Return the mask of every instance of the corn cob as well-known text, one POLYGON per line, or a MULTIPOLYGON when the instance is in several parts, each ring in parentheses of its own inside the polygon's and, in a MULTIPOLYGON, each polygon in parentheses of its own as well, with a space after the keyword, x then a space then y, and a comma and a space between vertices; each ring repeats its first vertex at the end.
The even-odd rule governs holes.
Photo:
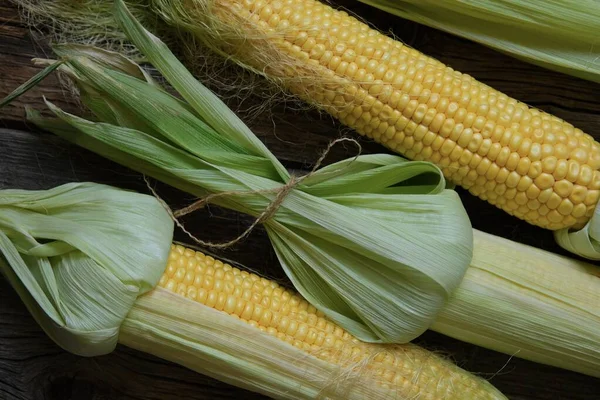
MULTIPOLYGON (((449 362, 415 345, 380 345, 361 342, 331 322, 320 312, 295 293, 281 287, 276 283, 231 266, 204 254, 179 245, 173 245, 166 270, 159 282, 160 287, 228 315, 256 328, 257 334, 262 333, 286 342, 310 356, 337 366, 346 374, 354 372, 376 385, 382 398, 463 399, 486 399, 505 398, 486 381, 475 377, 449 362)), ((129 321, 125 320, 123 328, 127 334, 129 321)), ((342 398, 357 398, 351 394, 346 393, 342 398)), ((132 344, 126 339, 121 341, 128 345, 132 344)))
POLYGON ((166 21, 196 33, 197 38, 241 64, 265 75, 303 99, 326 111, 360 133, 411 159, 432 161, 441 167, 446 177, 480 198, 532 224, 552 230, 583 227, 593 214, 600 195, 600 146, 592 137, 559 118, 530 107, 446 66, 442 63, 380 33, 342 11, 338 11, 315 0, 155 0, 156 7, 166 21))

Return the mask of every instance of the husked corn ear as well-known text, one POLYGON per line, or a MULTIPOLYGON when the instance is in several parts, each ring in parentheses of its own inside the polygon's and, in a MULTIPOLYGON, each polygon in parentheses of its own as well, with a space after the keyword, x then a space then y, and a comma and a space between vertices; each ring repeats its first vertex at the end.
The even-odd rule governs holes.
MULTIPOLYGON (((600 195, 600 146, 592 137, 559 118, 527 106, 411 48, 380 33, 342 11, 338 11, 316 0, 216 0, 208 2, 212 8, 207 14, 206 0, 190 0, 184 3, 188 14, 172 15, 169 20, 197 32, 199 38, 231 55, 241 63, 263 72, 283 85, 291 92, 323 109, 360 133, 411 159, 431 161, 440 166, 448 179, 511 214, 539 226, 553 230, 569 227, 582 227, 592 216, 600 195), (207 39, 198 21, 213 17, 212 25, 219 27, 217 39, 207 39), (195 24, 188 16, 195 16, 197 29, 189 28, 195 24), (246 40, 233 40, 236 35, 245 35, 246 40)), ((164 6, 163 12, 177 13, 177 7, 164 6)))
POLYGON ((496 399, 500 395, 489 383, 466 372, 449 362, 415 345, 382 345, 363 343, 330 321, 319 311, 298 295, 281 287, 276 283, 223 263, 211 257, 179 245, 173 245, 166 270, 160 281, 159 286, 237 318, 310 354, 332 364, 360 369, 360 374, 372 377, 377 384, 390 391, 390 398, 451 399, 496 399))

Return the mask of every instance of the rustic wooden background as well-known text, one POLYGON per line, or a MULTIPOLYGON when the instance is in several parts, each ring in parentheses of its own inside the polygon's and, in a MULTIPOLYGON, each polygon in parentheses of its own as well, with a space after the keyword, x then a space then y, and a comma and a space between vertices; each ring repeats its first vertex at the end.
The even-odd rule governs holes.
MULTIPOLYGON (((50 341, 32 319, 11 287, 0 276, 0 399, 12 400, 127 399, 258 399, 264 397, 231 387, 156 358, 121 346, 110 355, 96 358, 82 358, 66 353, 50 341)), ((353 2, 340 3, 363 16, 384 31, 392 31, 407 43, 523 101, 564 118, 600 139, 600 86, 528 65, 475 44, 386 14, 353 2)), ((77 112, 77 106, 53 76, 35 89, 0 112, 0 188, 44 189, 71 181, 94 181, 147 191, 139 175, 33 128, 25 122, 23 105, 43 108, 42 95, 64 108, 77 112)), ((514 358, 428 332, 417 341, 422 345, 448 355, 464 368, 490 380, 511 399, 600 399, 600 380, 514 358)), ((292 168, 303 168, 314 162, 322 148, 344 129, 331 120, 312 112, 284 112, 282 106, 276 106, 272 114, 252 118, 251 127, 279 158, 292 168)), ((30 62, 31 57, 49 54, 45 45, 35 42, 20 22, 15 8, 5 0, 0 0, 0 99, 38 71, 30 62)), ((475 228, 556 252, 562 252, 554 243, 551 233, 535 228, 505 214, 459 190, 475 228)), ((223 256, 236 260, 273 277, 284 279, 264 232, 259 228, 235 249, 222 252, 223 256)), ((215 240, 234 237, 248 225, 250 219, 212 207, 209 213, 197 213, 185 221, 195 234, 215 240)), ((160 193, 174 206, 187 204, 191 199, 186 195, 159 185, 160 193)), ((352 155, 355 149, 341 146, 334 149, 329 161, 352 155)), ((384 151, 380 146, 361 140, 367 152, 384 151)), ((177 232, 177 239, 186 239, 177 232)))

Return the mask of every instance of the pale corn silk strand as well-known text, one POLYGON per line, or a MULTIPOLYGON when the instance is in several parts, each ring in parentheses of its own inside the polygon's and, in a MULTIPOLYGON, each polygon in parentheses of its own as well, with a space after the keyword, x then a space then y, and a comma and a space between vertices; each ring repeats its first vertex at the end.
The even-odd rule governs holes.
MULTIPOLYGON (((117 51, 139 61, 141 57, 140 53, 117 25, 112 10, 113 0, 8 0, 18 6, 21 18, 30 28, 34 36, 48 38, 55 43, 76 43, 97 46, 103 48, 117 51)), ((163 25, 152 13, 148 7, 148 0, 128 0, 127 4, 136 17, 155 32, 164 32, 163 25)))
MULTIPOLYGON (((235 245, 247 237, 253 231, 255 227, 267 221, 273 217, 291 190, 293 189, 304 180, 312 176, 320 167, 334 145, 346 141, 353 143, 358 147, 358 153, 354 159, 360 156, 362 152, 362 146, 355 139, 347 138, 339 138, 330 142, 310 172, 302 176, 298 177, 292 175, 288 183, 283 185, 279 188, 263 190, 241 191, 229 191, 216 193, 206 196, 183 208, 173 211, 160 197, 150 183, 147 177, 143 176, 148 188, 151 192, 164 206, 176 225, 190 238, 199 245, 217 249, 225 249, 235 245), (239 235, 233 239, 222 243, 217 243, 206 241, 199 239, 188 231, 180 221, 179 218, 194 212, 203 208, 213 200, 220 197, 252 195, 265 193, 276 193, 275 197, 258 217, 254 221, 250 226, 239 235)), ((348 168, 352 163, 342 166, 342 169, 348 168)))
MULTIPOLYGON (((220 97, 240 105, 236 111, 243 113, 245 120, 270 116, 274 105, 284 103, 287 110, 307 110, 313 107, 282 90, 277 86, 264 81, 262 77, 232 64, 224 65, 221 55, 215 54, 192 36, 179 30, 174 30, 154 14, 150 0, 127 0, 127 5, 136 18, 141 21, 148 30, 156 34, 174 50, 187 66, 207 87, 218 92, 220 97)), ((129 57, 136 62, 143 62, 144 58, 119 27, 114 18, 113 7, 113 0, 8 0, 18 6, 21 20, 28 25, 34 38, 55 43, 75 43, 96 46, 103 49, 116 51, 129 57)))
MULTIPOLYGON (((389 85, 377 79, 368 80, 364 69, 360 69, 350 78, 350 72, 337 72, 344 62, 337 63, 350 52, 356 57, 359 53, 349 36, 342 36, 345 29, 352 35, 362 34, 366 38, 378 37, 367 50, 377 52, 377 45, 402 46, 410 59, 427 67, 446 70, 447 75, 479 87, 501 98, 505 96, 463 74, 448 69, 442 64, 382 35, 377 31, 315 1, 179 0, 156 0, 152 3, 163 19, 179 29, 193 33, 197 39, 228 59, 265 77, 277 85, 337 117, 343 122, 410 159, 432 159, 424 150, 429 148, 401 129, 394 127, 393 108, 384 111, 391 98, 379 105, 384 110, 369 119, 378 121, 377 129, 361 118, 377 103, 389 85), (319 60, 319 52, 327 50, 332 54, 339 53, 335 66, 329 67, 319 60), (393 128, 398 141, 390 139, 387 131, 393 128), (389 122, 389 128, 384 132, 376 130, 389 122), (344 25, 337 30, 336 23, 344 25)), ((528 222, 553 230, 558 244, 576 254, 592 259, 600 259, 600 218, 592 218, 598 207, 600 192, 600 145, 591 137, 563 121, 510 99, 516 109, 545 121, 552 121, 551 127, 540 130, 545 136, 560 134, 552 124, 557 124, 571 134, 565 138, 579 143, 565 159, 557 153, 558 161, 553 164, 545 158, 538 162, 540 173, 533 172, 538 168, 533 162, 528 174, 515 176, 529 181, 528 186, 514 185, 515 189, 500 191, 502 185, 486 177, 488 164, 494 164, 494 158, 481 157, 481 163, 467 170, 460 162, 440 156, 434 162, 448 160, 440 165, 446 177, 469 189, 471 193, 528 222), (568 178, 557 172, 552 176, 552 171, 566 170, 568 165, 568 178), (552 193, 539 193, 549 185, 552 193), (590 163, 579 162, 579 153, 590 163), (572 195, 564 192, 574 186, 572 195), (537 191, 525 189, 533 185, 537 191), (551 188, 556 178, 556 189, 551 188)), ((422 94, 412 90, 420 85, 415 84, 409 94, 407 109, 416 110, 422 94)), ((387 61, 374 57, 368 58, 375 68, 385 66, 387 61)), ((450 139, 457 142, 455 148, 470 149, 474 142, 460 144, 460 140, 450 139)), ((507 188, 512 187, 515 179, 507 168, 507 188)), ((519 154, 504 146, 511 156, 519 154)), ((344 70, 352 69, 349 60, 344 70)), ((480 155, 475 154, 468 166, 480 155)), ((531 157, 535 157, 532 144, 531 157)))

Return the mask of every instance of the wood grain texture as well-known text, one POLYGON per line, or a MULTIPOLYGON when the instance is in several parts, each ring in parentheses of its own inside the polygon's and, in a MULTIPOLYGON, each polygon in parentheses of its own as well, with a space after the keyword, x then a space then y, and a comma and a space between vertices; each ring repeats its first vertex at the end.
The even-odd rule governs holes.
MULTIPOLYGON (((258 399, 263 397, 223 384, 162 360, 121 346, 110 355, 91 359, 70 355, 53 344, 35 323, 9 284, 0 277, 0 399, 12 400, 125 399, 258 399)), ((600 139, 600 86, 528 65, 478 45, 400 19, 349 1, 339 1, 384 30, 390 30, 407 43, 521 100, 567 119, 600 139)), ((67 110, 77 112, 78 106, 60 87, 56 79, 52 78, 0 112, 0 127, 21 129, 0 129, 0 188, 44 189, 72 181, 93 181, 148 192, 141 176, 52 136, 36 131, 23 120, 23 105, 42 108, 42 95, 67 110)), ((463 367, 490 380, 511 399, 599 399, 600 380, 514 358, 428 332, 417 341, 426 347, 446 354, 463 367)), ((289 168, 305 168, 312 163, 326 144, 345 130, 330 119, 315 112, 294 112, 277 105, 271 115, 252 118, 251 128, 289 168)), ((0 98, 25 81, 38 70, 30 64, 31 57, 47 55, 47 49, 34 41, 20 22, 15 9, 4 0, 0 0, 0 98)), ((474 226, 478 229, 561 253, 549 232, 530 226, 459 190, 474 226)), ((220 256, 235 260, 285 283, 285 279, 263 229, 259 228, 235 249, 219 252, 220 256)), ((198 237, 219 240, 235 237, 251 222, 249 218, 211 206, 209 212, 193 214, 184 221, 198 237)), ((192 200, 189 196, 157 183, 158 192, 174 207, 185 205, 192 200)), ((329 162, 353 155, 356 150, 350 146, 339 146, 328 159, 329 162)), ((382 147, 362 139, 366 152, 385 151, 382 147)), ((177 231, 176 240, 186 241, 186 237, 177 231)))

